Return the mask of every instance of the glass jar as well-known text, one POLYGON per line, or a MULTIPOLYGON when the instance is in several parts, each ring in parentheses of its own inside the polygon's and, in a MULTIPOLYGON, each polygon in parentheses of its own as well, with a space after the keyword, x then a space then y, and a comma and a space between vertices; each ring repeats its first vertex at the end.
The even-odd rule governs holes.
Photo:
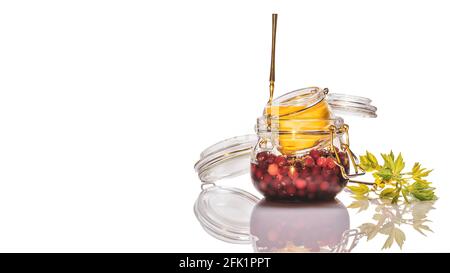
MULTIPOLYGON (((342 106, 349 105, 349 96, 332 98, 330 104, 327 99, 328 90, 314 87, 297 90, 275 99, 272 104, 267 106, 262 117, 258 118, 256 128, 258 139, 251 156, 251 177, 254 185, 266 198, 284 201, 304 201, 329 200, 334 198, 346 185, 350 176, 363 174, 363 170, 358 167, 356 156, 350 151, 349 144, 348 127, 342 118, 335 116, 333 105, 339 104, 342 106), (354 168, 355 174, 350 174, 350 166, 354 168)), ((352 111, 359 110, 356 97, 351 97, 352 111)), ((367 104, 361 103, 361 109, 368 109, 367 104)))
POLYGON ((370 99, 354 96, 333 93, 329 94, 328 90, 315 87, 311 87, 293 91, 277 98, 270 105, 265 108, 263 117, 257 119, 256 129, 257 135, 244 135, 223 140, 207 148, 200 154, 200 158, 194 167, 197 172, 203 188, 213 185, 217 182, 227 180, 246 174, 251 170, 251 177, 256 188, 270 199, 286 200, 290 201, 332 199, 345 185, 349 177, 361 173, 357 166, 356 156, 349 150, 348 133, 348 127, 337 114, 356 115, 366 117, 376 117, 376 107, 372 106, 370 99))
POLYGON ((290 120, 291 124, 296 124, 300 127, 306 127, 310 129, 292 132, 276 130, 277 124, 272 120, 272 128, 268 128, 265 119, 258 119, 258 133, 259 139, 253 150, 251 160, 251 177, 255 186, 266 198, 289 201, 306 200, 310 201, 319 200, 328 200, 333 198, 346 186, 350 169, 350 160, 348 144, 343 140, 348 128, 340 118, 321 120, 290 120), (303 148, 294 151, 290 149, 286 153, 281 145, 280 137, 284 137, 284 141, 298 142, 305 142, 299 146, 303 148), (329 123, 327 127, 318 126, 315 131, 312 124, 320 124, 329 123))

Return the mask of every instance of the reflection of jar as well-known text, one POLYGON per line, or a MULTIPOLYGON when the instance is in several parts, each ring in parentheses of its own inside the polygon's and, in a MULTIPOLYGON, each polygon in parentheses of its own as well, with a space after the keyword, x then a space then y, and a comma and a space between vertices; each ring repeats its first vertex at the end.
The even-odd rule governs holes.
POLYGON ((348 146, 343 141, 343 134, 347 129, 341 118, 317 120, 290 120, 290 126, 298 128, 295 132, 278 130, 278 124, 280 120, 272 120, 271 128, 268 128, 265 118, 260 118, 258 122, 257 131, 259 138, 252 154, 251 171, 251 177, 256 188, 269 199, 288 200, 330 200, 345 187, 348 179, 350 161, 347 151, 348 146), (280 142, 280 138, 292 143, 301 142, 303 147, 305 142, 312 142, 308 146, 288 153, 284 153, 280 142), (325 123, 329 125, 323 127, 325 123))
POLYGON ((345 206, 338 199, 323 203, 310 204, 276 203, 264 200, 256 205, 253 210, 250 222, 250 231, 252 235, 255 251, 260 252, 316 252, 321 251, 328 252, 333 250, 340 243, 344 232, 350 228, 349 214, 345 206))

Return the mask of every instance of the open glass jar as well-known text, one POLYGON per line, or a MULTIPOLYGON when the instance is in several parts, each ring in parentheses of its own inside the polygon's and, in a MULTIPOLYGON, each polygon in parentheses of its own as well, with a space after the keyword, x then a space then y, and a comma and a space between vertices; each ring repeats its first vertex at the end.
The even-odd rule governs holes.
POLYGON ((332 96, 331 99, 327 99, 328 90, 313 87, 294 91, 278 98, 266 107, 264 115, 257 120, 256 130, 258 139, 251 156, 251 177, 254 185, 266 198, 285 201, 299 201, 303 200, 312 201, 333 199, 346 185, 350 176, 363 174, 363 170, 359 168, 356 156, 350 151, 349 142, 348 127, 342 118, 335 116, 334 109, 371 116, 377 109, 367 104, 371 101, 366 101, 350 96, 332 96), (350 175, 351 166, 355 173, 350 175))
POLYGON ((253 183, 259 191, 269 199, 288 201, 313 201, 333 198, 346 184, 349 178, 362 173, 358 166, 357 158, 351 151, 349 146, 348 127, 337 114, 356 115, 366 117, 376 117, 376 107, 372 106, 370 99, 354 96, 333 93, 329 94, 328 90, 315 87, 311 87, 293 91, 275 99, 270 106, 265 109, 263 116, 257 119, 256 130, 257 135, 247 135, 230 138, 219 142, 207 148, 201 153, 199 161, 194 165, 202 184, 202 188, 213 185, 217 182, 245 174, 251 170, 251 176, 253 183))

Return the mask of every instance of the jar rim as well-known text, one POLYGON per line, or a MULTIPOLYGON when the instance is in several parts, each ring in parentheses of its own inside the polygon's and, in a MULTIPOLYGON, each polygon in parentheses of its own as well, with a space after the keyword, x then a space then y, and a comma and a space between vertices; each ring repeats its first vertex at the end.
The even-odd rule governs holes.
POLYGON ((284 94, 274 99, 270 105, 269 104, 266 106, 298 106, 302 105, 303 106, 310 107, 318 103, 323 100, 328 92, 328 89, 322 89, 318 87, 307 87, 305 88, 297 89, 284 94))
POLYGON ((330 126, 334 126, 339 130, 344 124, 344 119, 340 117, 336 117, 327 119, 293 119, 289 118, 275 117, 262 116, 257 119, 257 123, 255 127, 255 130, 258 134, 263 133, 291 134, 293 133, 297 134, 318 135, 330 134, 330 126), (278 125, 280 120, 289 122, 289 125, 293 125, 295 127, 301 128, 301 130, 280 130, 278 125), (329 125, 320 129, 310 126, 315 123, 323 123, 329 125))

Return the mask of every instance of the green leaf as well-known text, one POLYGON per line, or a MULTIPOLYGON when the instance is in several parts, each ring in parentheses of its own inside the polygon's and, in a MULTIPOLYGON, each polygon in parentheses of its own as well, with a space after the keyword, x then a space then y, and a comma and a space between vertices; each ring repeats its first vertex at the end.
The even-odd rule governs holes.
POLYGON ((377 158, 371 153, 367 151, 366 150, 366 155, 362 156, 360 156, 360 165, 364 170, 368 172, 380 169, 381 167, 378 162, 377 158))
POLYGON ((366 185, 362 184, 358 184, 358 186, 347 186, 348 189, 351 190, 352 193, 356 195, 364 195, 368 193, 369 191, 369 187, 366 185))
POLYGON ((393 174, 391 170, 392 169, 382 169, 376 173, 375 174, 380 177, 384 180, 390 180, 392 178, 393 174))
POLYGON ((383 190, 380 194, 380 198, 391 198, 395 197, 396 193, 397 190, 394 188, 387 188, 383 190))
MULTIPOLYGON (((394 158, 387 154, 381 154, 382 158, 384 159, 384 163, 383 167, 392 170, 394 169, 394 158)), ((392 152, 391 153, 393 156, 392 152)))
POLYGON ((412 178, 415 180, 420 180, 424 177, 428 176, 432 171, 433 170, 428 170, 425 168, 421 168, 421 164, 420 164, 417 162, 416 162, 413 167, 412 170, 412 178))
POLYGON ((402 154, 400 153, 394 163, 394 167, 393 172, 395 175, 399 175, 404 168, 405 167, 405 163, 403 159, 402 154))

